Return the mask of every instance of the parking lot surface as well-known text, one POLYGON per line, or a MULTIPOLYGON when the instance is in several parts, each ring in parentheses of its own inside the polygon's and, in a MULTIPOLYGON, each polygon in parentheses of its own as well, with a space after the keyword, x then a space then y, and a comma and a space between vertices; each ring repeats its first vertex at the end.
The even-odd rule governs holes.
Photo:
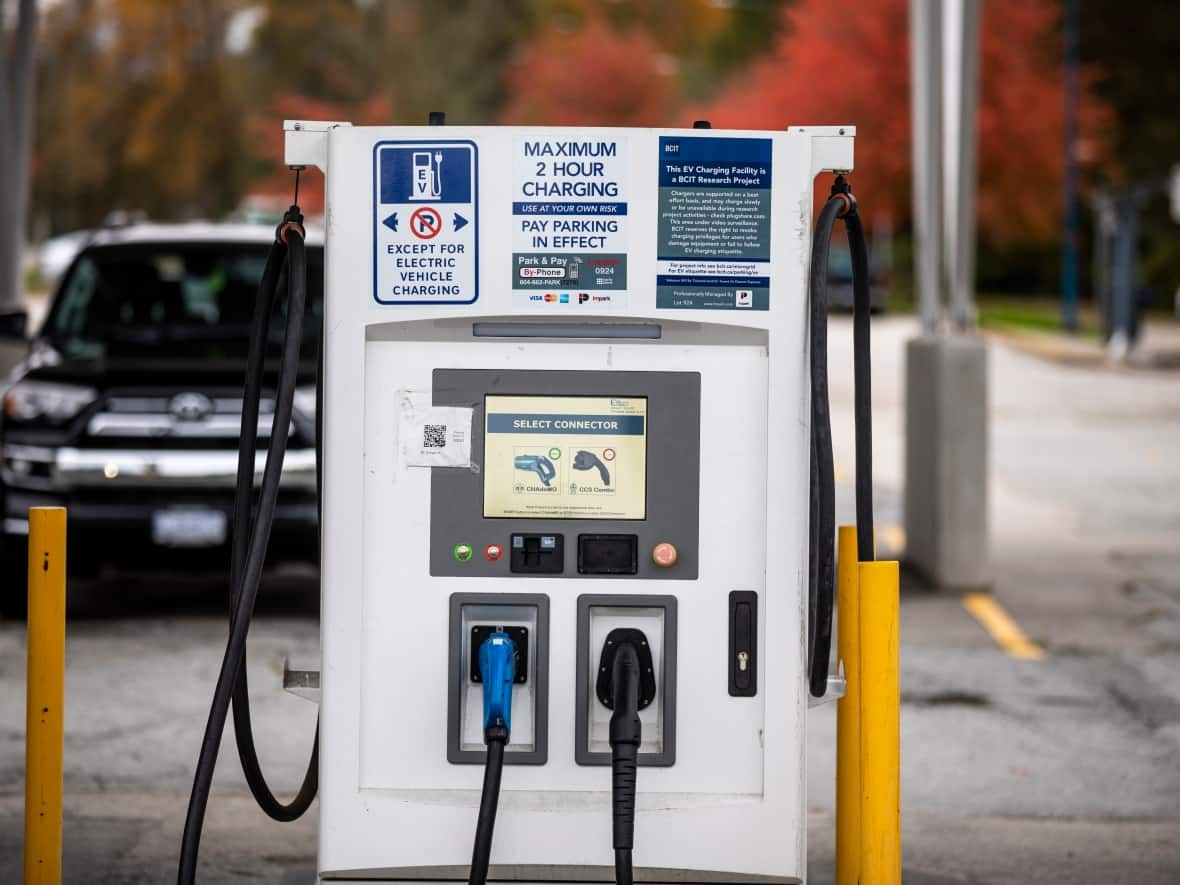
MULTIPOLYGON (((1176 374, 1069 367, 1038 361, 998 344, 991 347, 995 599, 1045 653, 1037 660, 1014 659, 953 595, 936 594, 906 575, 902 607, 902 791, 904 880, 911 885, 1067 883, 1158 885, 1180 882, 1180 545, 1180 388, 1176 374)), ((192 770, 226 633, 224 582, 193 577, 109 575, 70 587, 65 755, 65 879, 71 883, 151 883, 172 880, 192 770)), ((281 690, 283 662, 314 663, 318 654, 316 580, 308 571, 284 570, 269 576, 251 636, 249 671, 257 739, 268 778, 290 792, 299 784, 315 724, 315 705, 281 690)), ((316 810, 295 824, 274 824, 253 807, 227 730, 205 829, 202 882, 313 882, 316 810)), ((882 554, 895 555, 901 549, 901 352, 914 324, 904 319, 878 323, 874 348, 877 523, 882 554)), ((22 625, 0 622, 0 882, 19 881, 21 868, 25 642, 22 625)), ((835 708, 827 704, 809 714, 809 849, 812 882, 830 883, 833 868, 835 708)), ((852 514, 850 349, 847 324, 836 322, 831 340, 841 522, 852 514)))

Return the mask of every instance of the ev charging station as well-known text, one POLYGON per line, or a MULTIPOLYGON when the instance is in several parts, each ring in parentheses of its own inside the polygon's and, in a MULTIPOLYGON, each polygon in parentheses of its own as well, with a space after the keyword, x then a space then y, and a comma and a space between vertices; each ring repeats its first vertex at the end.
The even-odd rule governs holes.
POLYGON ((321 700, 319 735, 319 878, 325 882, 492 880, 538 882, 802 883, 806 876, 806 728, 809 692, 827 680, 827 648, 811 674, 816 612, 810 610, 809 569, 814 569, 813 412, 809 283, 815 177, 853 169, 854 127, 771 130, 352 126, 288 121, 286 164, 323 169, 326 181, 323 385, 321 700))
POLYGON ((657 881, 803 881, 805 873, 805 732, 807 701, 807 485, 808 472, 807 279, 815 176, 853 166, 853 128, 754 131, 288 125, 287 164, 320 166, 326 175, 325 395, 320 838, 319 868, 322 879, 456 880, 466 878, 482 778, 481 685, 472 679, 472 631, 480 626, 527 627, 526 679, 515 685, 490 878, 523 881, 612 880, 609 719, 594 686, 606 637, 616 627, 638 627, 649 639, 655 671, 655 700, 642 711, 634 863, 641 878, 657 881), (580 452, 590 452, 610 473, 577 469, 580 452), (522 457, 553 465, 551 480, 521 466, 522 457))

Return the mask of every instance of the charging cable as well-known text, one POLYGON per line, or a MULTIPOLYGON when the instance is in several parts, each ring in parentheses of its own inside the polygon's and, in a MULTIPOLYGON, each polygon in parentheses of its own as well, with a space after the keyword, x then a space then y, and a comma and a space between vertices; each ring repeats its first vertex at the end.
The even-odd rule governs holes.
POLYGON ((869 328, 871 310, 867 245, 863 225, 850 187, 844 176, 837 176, 817 221, 810 266, 810 382, 811 422, 809 504, 809 581, 810 599, 809 644, 809 693, 818 698, 826 694, 835 598, 834 538, 835 534, 834 467, 828 384, 827 345, 828 296, 827 283, 832 232, 838 219, 844 220, 852 265, 853 293, 854 391, 857 550, 859 562, 874 560, 873 531, 870 339, 869 328))
POLYGON ((612 712, 609 726, 612 772, 612 830, 617 885, 633 885, 632 851, 634 844, 637 768, 642 729, 639 711, 649 706, 656 697, 656 683, 651 648, 643 631, 635 628, 616 628, 607 635, 600 657, 595 689, 598 700, 612 712))
POLYGON ((640 662, 637 646, 629 642, 620 646, 614 657, 611 674, 613 710, 609 727, 609 740, 612 758, 612 832, 615 855, 616 885, 633 885, 632 853, 634 838, 635 810, 638 751, 642 735, 639 707, 640 662))
POLYGON ((481 799, 477 822, 469 880, 470 885, 485 885, 486 881, 500 789, 505 749, 510 737, 512 692, 516 672, 517 652, 515 641, 505 631, 498 630, 489 635, 480 646, 478 660, 483 690, 483 715, 484 737, 487 753, 481 799))
MULTIPOLYGON (((291 821, 303 814, 314 799, 318 784, 318 732, 301 788, 290 804, 277 801, 263 778, 254 745, 249 712, 245 665, 247 636, 257 597, 278 497, 283 462, 289 434, 300 355, 307 290, 306 257, 301 213, 296 203, 289 208, 277 230, 259 288, 249 348, 238 464, 231 571, 231 602, 230 629, 202 741, 185 820, 178 870, 179 885, 195 883, 201 834, 223 730, 232 704, 239 755, 250 790, 264 811, 276 820, 291 821), (259 403, 271 313, 286 280, 286 322, 272 424, 257 505, 250 521, 259 403)), ((316 408, 317 498, 319 502, 319 461, 322 409, 316 408)))

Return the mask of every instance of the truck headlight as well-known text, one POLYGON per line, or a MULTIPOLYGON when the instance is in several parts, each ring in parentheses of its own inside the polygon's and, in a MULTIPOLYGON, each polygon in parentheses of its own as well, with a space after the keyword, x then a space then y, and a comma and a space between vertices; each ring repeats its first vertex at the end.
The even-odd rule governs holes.
POLYGON ((299 387, 295 389, 293 402, 294 410, 307 419, 314 422, 316 417, 316 389, 314 385, 299 387))
POLYGON ((7 418, 20 422, 43 420, 53 423, 62 423, 74 417, 83 409, 95 401, 98 395, 96 389, 79 386, 30 380, 25 380, 17 383, 5 393, 3 401, 4 412, 7 418))

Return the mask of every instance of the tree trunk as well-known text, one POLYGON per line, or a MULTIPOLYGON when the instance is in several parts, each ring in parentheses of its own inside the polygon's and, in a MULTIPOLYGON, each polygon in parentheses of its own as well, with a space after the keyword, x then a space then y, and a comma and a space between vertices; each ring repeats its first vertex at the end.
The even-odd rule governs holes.
POLYGON ((0 13, 0 314, 9 313, 23 308, 21 261, 29 193, 29 168, 32 122, 32 101, 37 9, 36 0, 20 0, 11 39, 0 13))

